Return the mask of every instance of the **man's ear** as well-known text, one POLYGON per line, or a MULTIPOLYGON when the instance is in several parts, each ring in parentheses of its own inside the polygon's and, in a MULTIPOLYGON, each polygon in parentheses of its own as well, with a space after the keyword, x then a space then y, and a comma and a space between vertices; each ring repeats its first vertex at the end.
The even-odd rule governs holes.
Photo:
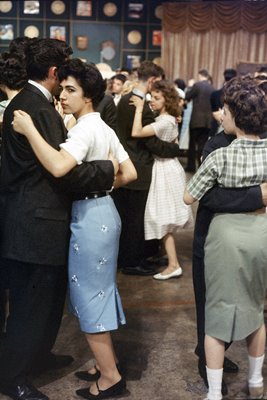
POLYGON ((57 80, 57 67, 55 66, 53 66, 49 68, 49 70, 48 77, 52 78, 56 78, 57 80))

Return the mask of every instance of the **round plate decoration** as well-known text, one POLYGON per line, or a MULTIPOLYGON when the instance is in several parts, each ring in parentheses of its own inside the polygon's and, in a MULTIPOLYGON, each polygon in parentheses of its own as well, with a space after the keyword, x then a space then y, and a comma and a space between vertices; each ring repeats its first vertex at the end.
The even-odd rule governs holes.
POLYGON ((162 19, 163 15, 163 9, 162 5, 160 5, 156 7, 155 10, 155 15, 158 19, 162 19))
POLYGON ((109 2, 104 5, 103 10, 104 14, 108 17, 112 17, 116 15, 117 11, 117 7, 114 3, 110 2, 109 2))
POLYGON ((12 7, 12 1, 0 1, 0 12, 7 13, 11 11, 12 7))
POLYGON ((24 33, 24 35, 30 38, 39 37, 39 30, 36 26, 32 25, 29 25, 29 26, 25 28, 24 33))
POLYGON ((157 57, 153 59, 153 62, 157 65, 161 66, 161 57, 157 57))
POLYGON ((127 37, 130 44, 135 45, 139 44, 141 42, 142 38, 142 36, 140 32, 136 30, 134 30, 129 32, 127 37))
POLYGON ((65 3, 63 1, 59 0, 56 0, 51 3, 51 10, 54 14, 59 15, 63 13, 64 13, 65 9, 65 3))

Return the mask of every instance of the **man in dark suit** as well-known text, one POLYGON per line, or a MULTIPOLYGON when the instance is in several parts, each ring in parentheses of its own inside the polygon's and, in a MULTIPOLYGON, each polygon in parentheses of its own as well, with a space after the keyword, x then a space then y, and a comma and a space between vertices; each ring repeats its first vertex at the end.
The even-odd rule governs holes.
POLYGON ((91 163, 85 163, 75 168, 63 178, 53 178, 38 162, 27 140, 12 129, 13 111, 20 108, 30 114, 38 130, 49 144, 58 149, 60 144, 65 140, 65 129, 62 119, 50 103, 53 91, 58 88, 57 69, 72 52, 65 42, 53 39, 32 39, 26 50, 26 67, 29 80, 25 87, 14 99, 6 109, 3 124, 2 161, 0 180, 0 229, 1 235, 0 250, 1 258, 0 281, 5 277, 10 293, 10 313, 7 323, 7 329, 0 351, 0 391, 16 400, 44 400, 49 399, 27 381, 27 374, 36 365, 47 366, 52 365, 57 359, 51 352, 60 324, 64 306, 66 287, 66 268, 69 240, 69 220, 73 193, 78 196, 94 191, 111 189, 114 177, 114 167, 112 161, 102 161, 91 163))
POLYGON ((188 161, 186 171, 193 172, 196 170, 196 154, 199 165, 203 148, 210 134, 212 116, 210 100, 211 93, 215 90, 209 81, 209 74, 207 70, 203 69, 198 72, 198 81, 188 88, 186 95, 186 100, 188 101, 193 100, 192 112, 190 122, 190 131, 188 157, 188 161))
MULTIPOLYGON (((153 161, 153 154, 164 158, 177 157, 179 153, 179 146, 173 143, 169 143, 162 141, 155 136, 146 138, 133 138, 131 134, 135 111, 135 107, 129 104, 130 97, 134 95, 144 98, 154 81, 163 77, 163 69, 150 61, 143 61, 138 71, 138 86, 134 88, 132 92, 122 97, 117 107, 117 134, 122 144, 128 153, 137 171, 138 178, 135 182, 114 191, 113 196, 116 205, 121 217, 122 223, 122 229, 119 253, 119 265, 124 273, 134 275, 153 275, 156 271, 145 262, 144 217, 145 207, 149 188, 151 180, 153 161)), ((154 116, 148 104, 149 103, 145 103, 142 118, 142 125, 144 126, 154 122, 154 116)))

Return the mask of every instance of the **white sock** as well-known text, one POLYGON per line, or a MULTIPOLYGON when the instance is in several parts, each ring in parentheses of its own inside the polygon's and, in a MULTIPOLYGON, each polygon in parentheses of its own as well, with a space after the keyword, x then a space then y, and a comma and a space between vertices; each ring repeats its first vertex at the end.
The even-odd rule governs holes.
POLYGON ((221 388, 222 384, 223 368, 221 369, 211 369, 207 367, 206 368, 207 372, 207 376, 209 387, 208 396, 208 400, 221 400, 222 398, 221 388))
POLYGON ((262 356, 258 357, 252 357, 248 355, 249 366, 248 371, 248 383, 249 387, 260 387, 264 384, 263 383, 262 369, 265 355, 263 354, 262 356))

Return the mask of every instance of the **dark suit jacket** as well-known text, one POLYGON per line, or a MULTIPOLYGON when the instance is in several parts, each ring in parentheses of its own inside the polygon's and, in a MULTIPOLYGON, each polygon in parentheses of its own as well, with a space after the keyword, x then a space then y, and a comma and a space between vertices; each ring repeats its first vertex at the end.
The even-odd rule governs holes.
POLYGON ((51 265, 61 265, 66 264, 69 238, 69 220, 73 192, 89 192, 108 189, 112 186, 114 171, 111 161, 103 161, 92 163, 85 163, 76 167, 72 171, 62 178, 54 178, 42 167, 36 158, 26 138, 14 131, 12 127, 13 113, 15 109, 22 109, 30 114, 37 128, 48 143, 59 150, 59 144, 65 141, 65 129, 62 119, 43 94, 33 85, 27 84, 25 88, 16 96, 6 109, 3 124, 3 134, 0 185, 0 230, 1 234, 0 249, 0 256, 24 262, 51 265))
POLYGON ((211 94, 214 90, 213 86, 206 80, 202 80, 204 81, 199 81, 194 84, 186 93, 186 100, 191 101, 192 99, 193 103, 192 112, 190 122, 190 128, 211 128, 212 114, 210 100, 211 94))
MULTIPOLYGON (((176 144, 162 141, 155 136, 153 136, 146 138, 133 138, 131 135, 132 128, 135 112, 135 106, 129 105, 129 100, 133 93, 130 93, 122 97, 117 107, 117 134, 120 141, 129 155, 137 171, 138 179, 127 185, 127 188, 135 190, 148 190, 150 186, 153 162, 154 161, 153 154, 165 158, 177 157, 179 154, 179 146, 176 144)), ((147 103, 145 103, 142 116, 142 125, 145 126, 153 122, 154 122, 154 115, 147 103)))
POLYGON ((96 111, 100 113, 101 117, 106 123, 108 125, 116 132, 117 128, 116 117, 116 108, 115 104, 111 95, 105 94, 104 98, 102 99, 97 108, 96 111))

